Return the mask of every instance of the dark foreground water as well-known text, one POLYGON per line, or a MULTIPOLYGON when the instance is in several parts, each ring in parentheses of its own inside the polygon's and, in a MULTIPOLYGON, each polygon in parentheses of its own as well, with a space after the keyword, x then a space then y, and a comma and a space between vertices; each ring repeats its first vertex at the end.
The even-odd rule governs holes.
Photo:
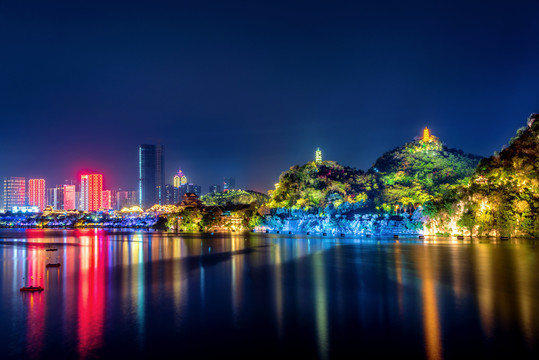
POLYGON ((265 358, 269 356, 315 358, 385 357, 446 358, 539 358, 539 257, 535 241, 479 242, 414 240, 326 238, 253 234, 241 235, 181 235, 139 232, 20 230, 1 230, 0 238, 0 358, 131 358, 144 357, 207 358, 265 358), (47 254, 45 248, 51 244, 59 249, 61 268, 46 268, 47 254), (42 293, 21 293, 18 288, 32 281, 45 287, 42 293))

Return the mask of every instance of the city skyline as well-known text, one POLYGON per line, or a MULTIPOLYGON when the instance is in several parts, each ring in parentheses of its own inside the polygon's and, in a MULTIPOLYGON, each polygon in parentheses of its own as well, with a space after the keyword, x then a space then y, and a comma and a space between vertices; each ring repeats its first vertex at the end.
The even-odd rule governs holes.
POLYGON ((139 143, 162 144, 167 148, 167 176, 180 168, 205 189, 228 175, 236 177, 239 187, 262 191, 271 188, 282 171, 311 157, 312 147, 324 148, 325 157, 356 168, 367 169, 380 154, 409 140, 427 125, 449 146, 486 157, 499 149, 530 114, 539 110, 536 86, 539 29, 534 25, 539 6, 536 0, 525 0, 514 4, 498 1, 457 1, 436 4, 426 1, 370 3, 354 2, 291 4, 281 2, 248 4, 215 2, 166 4, 158 2, 143 6, 115 1, 93 3, 85 8, 67 1, 27 6, 13 2, 2 4, 4 38, 0 95, 3 129, 0 139, 0 177, 22 175, 28 178, 45 178, 51 183, 60 185, 83 167, 106 174, 109 182, 123 189, 137 188, 136 148, 139 143))

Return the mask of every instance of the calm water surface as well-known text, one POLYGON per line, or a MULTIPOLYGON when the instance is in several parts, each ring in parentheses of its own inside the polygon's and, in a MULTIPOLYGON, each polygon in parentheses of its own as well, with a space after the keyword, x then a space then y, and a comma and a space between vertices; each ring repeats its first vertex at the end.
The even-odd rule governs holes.
POLYGON ((0 230, 0 358, 97 358, 174 356, 179 357, 228 357, 253 358, 294 355, 311 358, 378 357, 453 358, 486 357, 539 358, 539 257, 535 241, 492 242, 441 240, 435 241, 278 236, 262 234, 230 235, 201 235, 136 232, 108 232, 100 230, 0 230), (52 245, 58 249, 61 268, 46 268, 47 254, 45 248, 52 245), (46 287, 42 293, 20 293, 19 288, 30 283, 46 287))

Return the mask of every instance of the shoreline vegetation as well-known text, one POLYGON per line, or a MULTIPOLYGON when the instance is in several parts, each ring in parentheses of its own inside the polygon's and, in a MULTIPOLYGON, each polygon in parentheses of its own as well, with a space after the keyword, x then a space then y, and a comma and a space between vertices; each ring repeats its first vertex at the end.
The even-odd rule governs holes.
POLYGON ((0 214, 0 228, 129 228, 178 232, 237 232, 252 231, 277 233, 371 236, 421 236, 498 237, 539 237, 539 114, 532 114, 526 123, 501 151, 488 158, 465 153, 461 150, 449 148, 425 128, 423 136, 385 153, 366 171, 344 166, 334 161, 324 161, 318 151, 316 160, 300 166, 296 165, 281 174, 274 190, 268 191, 268 195, 252 191, 238 190, 208 194, 198 198, 193 194, 186 194, 179 205, 155 206, 145 211, 137 208, 92 213, 53 211, 46 211, 40 214, 0 214))

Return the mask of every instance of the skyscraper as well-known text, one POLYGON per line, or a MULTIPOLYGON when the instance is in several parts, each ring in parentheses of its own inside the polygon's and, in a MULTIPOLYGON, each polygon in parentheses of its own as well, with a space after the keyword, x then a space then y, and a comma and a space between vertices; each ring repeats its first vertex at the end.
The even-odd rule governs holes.
POLYGON ((101 208, 104 209, 108 210, 112 208, 111 203, 112 203, 111 199, 112 201, 111 191, 109 190, 103 190, 102 193, 102 204, 101 208))
POLYGON ((25 202, 26 180, 24 177, 4 177, 4 211, 12 211, 14 206, 20 207, 21 206, 25 206, 25 202))
POLYGON ((223 190, 224 192, 235 189, 235 179, 230 177, 226 178, 224 178, 223 190))
POLYGON ((28 205, 33 206, 37 206, 41 212, 43 211, 45 206, 45 179, 29 179, 28 184, 28 205))
POLYGON ((201 195, 201 187, 202 186, 189 183, 186 187, 186 193, 193 193, 197 195, 197 197, 200 197, 201 195))
POLYGON ((137 201, 138 195, 138 191, 125 191, 119 190, 116 194, 116 209, 119 210, 130 207, 138 205, 138 199, 137 201))
POLYGON ((86 174, 81 176, 81 209, 84 211, 95 211, 99 210, 102 206, 102 200, 103 178, 101 174, 86 174))
POLYGON ((64 185, 63 188, 64 195, 63 198, 64 198, 63 207, 64 210, 72 210, 76 209, 76 200, 75 202, 76 194, 76 189, 75 185, 64 185))
MULTIPOLYGON (((178 204, 181 200, 180 192, 181 188, 180 187, 176 187, 170 184, 166 184, 168 185, 165 185, 165 198, 164 203, 168 205, 173 205, 178 204)), ((183 185, 182 188, 184 187, 183 185)))
POLYGON ((56 210, 63 210, 64 208, 64 186, 62 185, 57 185, 54 189, 54 201, 55 205, 52 207, 56 210))
POLYGON ((215 185, 210 185, 209 188, 209 193, 216 193, 221 192, 221 186, 217 184, 213 184, 215 185))
POLYGON ((143 144, 139 146, 139 204, 141 208, 146 209, 156 204, 164 204, 164 184, 164 154, 162 145, 143 144))

